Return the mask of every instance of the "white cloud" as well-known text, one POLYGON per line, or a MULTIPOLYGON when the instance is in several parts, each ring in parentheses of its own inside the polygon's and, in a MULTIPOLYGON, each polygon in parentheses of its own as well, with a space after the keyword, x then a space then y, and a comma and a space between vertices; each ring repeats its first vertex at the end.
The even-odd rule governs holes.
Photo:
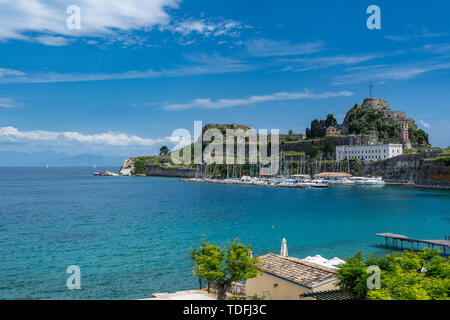
POLYGON ((265 39, 255 39, 247 42, 247 48, 250 53, 255 56, 267 57, 270 56, 279 56, 300 55, 309 54, 325 50, 323 41, 317 41, 305 43, 297 44, 293 44, 288 41, 277 41, 265 39))
POLYGON ((266 95, 257 95, 245 98, 212 100, 208 98, 201 98, 195 99, 188 103, 182 104, 168 104, 164 106, 164 109, 169 110, 184 110, 194 108, 214 109, 218 109, 244 105, 249 105, 273 101, 281 101, 307 99, 324 99, 336 97, 351 96, 355 93, 347 91, 333 92, 328 92, 317 94, 312 93, 307 90, 298 92, 282 92, 266 95))
POLYGON ((417 29, 411 26, 406 28, 409 32, 408 34, 400 35, 386 35, 385 38, 394 41, 407 41, 412 40, 415 38, 427 38, 444 37, 448 35, 448 33, 439 33, 429 32, 426 28, 422 27, 418 29, 417 29))
POLYGON ((21 71, 5 68, 0 68, 0 79, 1 77, 14 76, 21 76, 26 74, 22 72, 19 72, 21 71))
POLYGON ((51 36, 57 35, 62 36, 101 36, 114 33, 114 30, 126 31, 153 27, 159 25, 167 25, 170 21, 170 17, 167 11, 173 8, 178 8, 179 0, 129 0, 125 1, 119 0, 77 0, 74 4, 78 5, 81 9, 81 30, 71 30, 67 28, 66 21, 69 16, 66 12, 67 7, 73 3, 63 2, 56 0, 2 0, 1 4, 2 8, 0 12, 0 40, 15 39, 33 41, 33 33, 51 36))
POLYGON ((231 36, 236 36, 239 34, 239 30, 246 28, 250 28, 250 26, 245 25, 238 21, 234 20, 220 18, 210 19, 196 19, 191 18, 183 20, 176 20, 172 21, 169 25, 160 27, 160 31, 168 30, 174 33, 179 33, 185 36, 192 34, 201 34, 205 36, 220 36, 224 35, 231 36))
POLYGON ((342 85, 374 81, 408 80, 422 74, 433 71, 450 69, 450 63, 435 61, 430 62, 423 61, 419 63, 412 63, 392 65, 377 65, 346 69, 349 73, 345 75, 334 77, 334 84, 338 85, 342 85))
POLYGON ((329 56, 309 58, 282 59, 279 60, 279 62, 291 64, 288 67, 284 68, 284 71, 290 70, 291 71, 302 71, 315 69, 334 66, 341 65, 350 65, 368 61, 377 58, 381 56, 377 54, 367 54, 369 55, 349 56, 342 55, 340 56, 329 56))
POLYGON ((431 125, 428 123, 422 120, 419 120, 419 122, 423 127, 428 129, 431 128, 431 125))
POLYGON ((448 43, 444 43, 440 44, 430 44, 423 46, 424 47, 422 49, 426 52, 430 52, 436 54, 446 54, 450 53, 450 44, 448 43))
POLYGON ((60 132, 54 131, 34 130, 36 131, 23 131, 11 126, 6 127, 0 127, 0 142, 17 143, 47 144, 53 145, 58 144, 74 144, 72 143, 87 145, 127 146, 151 146, 160 143, 174 143, 176 142, 173 137, 167 137, 159 139, 155 139, 145 138, 134 135, 130 135, 123 133, 109 133, 87 134, 71 131, 60 132))
POLYGON ((390 35, 386 35, 385 38, 393 41, 397 41, 399 42, 404 41, 408 41, 409 38, 406 36, 390 35))
POLYGON ((217 55, 198 54, 195 56, 187 56, 190 61, 186 66, 178 66, 170 69, 154 70, 150 69, 141 71, 131 70, 118 73, 66 73, 44 72, 25 73, 16 71, 9 69, 0 69, 0 83, 47 83, 70 82, 95 81, 114 80, 141 79, 146 79, 167 77, 190 76, 209 74, 221 74, 247 71, 257 69, 258 65, 249 65, 239 60, 224 57, 217 55), (2 70, 8 70, 3 73, 2 70))
POLYGON ((48 36, 37 36, 39 37, 35 37, 34 40, 39 43, 50 46, 64 46, 68 44, 69 43, 69 39, 64 37, 48 36))
POLYGON ((129 39, 130 31, 137 30, 147 31, 156 29, 161 31, 168 30, 174 33, 178 33, 184 36, 191 34, 200 34, 204 36, 238 36, 239 30, 249 27, 237 21, 221 18, 206 18, 196 19, 192 18, 178 19, 171 16, 171 9, 178 9, 182 0, 78 0, 74 2, 53 0, 0 0, 0 41, 11 40, 19 40, 33 42, 51 46, 60 46, 67 45, 72 37, 87 37, 108 38, 110 43, 121 41, 126 45, 130 45, 143 39, 129 39), (66 20, 72 15, 66 12, 69 5, 77 5, 80 9, 81 24, 80 29, 68 29, 66 20))
POLYGON ((23 104, 19 102, 18 103, 15 99, 7 97, 0 97, 0 108, 18 108, 23 107, 23 104))

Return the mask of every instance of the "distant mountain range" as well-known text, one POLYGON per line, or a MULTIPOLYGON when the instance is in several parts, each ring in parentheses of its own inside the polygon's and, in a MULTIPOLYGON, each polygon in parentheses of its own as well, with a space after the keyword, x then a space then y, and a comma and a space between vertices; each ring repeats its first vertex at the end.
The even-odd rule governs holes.
POLYGON ((34 153, 30 153, 7 151, 0 151, 0 166, 15 167, 25 167, 29 166, 36 167, 52 166, 69 167, 91 167, 95 165, 99 167, 102 166, 121 166, 126 157, 116 156, 106 156, 90 154, 82 154, 73 156, 63 153, 59 153, 51 151, 47 151, 34 153))

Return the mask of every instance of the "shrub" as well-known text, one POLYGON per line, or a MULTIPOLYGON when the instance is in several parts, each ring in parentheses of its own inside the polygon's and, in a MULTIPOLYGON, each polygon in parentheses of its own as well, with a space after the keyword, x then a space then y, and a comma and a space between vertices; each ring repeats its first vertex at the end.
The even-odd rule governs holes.
POLYGON ((140 160, 136 160, 135 163, 134 172, 132 173, 137 174, 145 174, 145 168, 144 161, 140 160))
POLYGON ((440 250, 431 250, 427 248, 420 252, 415 252, 411 250, 398 253, 393 253, 381 258, 373 255, 364 260, 361 250, 352 257, 347 259, 345 264, 338 266, 337 276, 339 286, 354 299, 362 299, 367 298, 377 300, 423 300, 434 299, 432 300, 450 299, 450 264, 448 258, 440 257, 440 250), (379 266, 381 273, 381 288, 377 289, 369 290, 366 283, 369 276, 366 268, 373 265, 379 266))

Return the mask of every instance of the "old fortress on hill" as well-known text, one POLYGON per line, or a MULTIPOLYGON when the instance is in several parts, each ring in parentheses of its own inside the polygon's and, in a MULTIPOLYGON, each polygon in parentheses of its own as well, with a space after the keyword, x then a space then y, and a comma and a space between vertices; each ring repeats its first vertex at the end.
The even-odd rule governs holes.
MULTIPOLYGON (((349 159, 355 159, 367 161, 381 160, 391 158, 403 154, 403 149, 411 148, 411 143, 409 137, 409 126, 415 126, 414 119, 407 117, 406 112, 395 110, 391 110, 388 104, 385 100, 377 98, 365 98, 361 106, 372 110, 381 115, 383 123, 390 125, 396 125, 401 128, 399 136, 387 139, 381 143, 376 132, 368 132, 364 134, 355 134, 350 131, 349 124, 346 118, 339 129, 333 126, 326 127, 325 137, 332 137, 335 147, 335 157, 337 161, 349 159)), ((315 142, 308 142, 306 134, 300 133, 294 133, 291 131, 287 134, 280 134, 279 139, 282 144, 281 149, 285 151, 301 151, 305 152, 313 146, 315 142), (294 140, 298 141, 303 143, 287 143, 294 140)))
POLYGON ((336 161, 339 161, 354 158, 360 160, 370 161, 388 159, 403 154, 403 148, 411 148, 411 144, 409 140, 409 131, 408 133, 409 124, 414 124, 414 119, 407 117, 404 111, 391 110, 385 100, 377 98, 368 98, 364 100, 363 105, 369 106, 383 114, 385 121, 391 124, 401 124, 401 140, 397 143, 387 143, 383 144, 375 143, 370 143, 363 145, 350 145, 336 146, 336 161))

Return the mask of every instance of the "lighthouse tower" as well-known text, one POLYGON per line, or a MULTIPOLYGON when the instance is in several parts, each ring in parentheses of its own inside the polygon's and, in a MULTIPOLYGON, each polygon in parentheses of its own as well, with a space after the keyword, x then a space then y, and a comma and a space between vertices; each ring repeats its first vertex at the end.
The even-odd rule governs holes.
POLYGON ((409 134, 408 125, 406 122, 402 124, 401 128, 401 135, 403 144, 405 149, 409 149, 411 148, 411 144, 409 140, 409 134))
POLYGON ((402 129, 401 133, 402 139, 403 142, 407 142, 409 140, 409 136, 408 125, 407 123, 403 123, 402 125, 402 129))

